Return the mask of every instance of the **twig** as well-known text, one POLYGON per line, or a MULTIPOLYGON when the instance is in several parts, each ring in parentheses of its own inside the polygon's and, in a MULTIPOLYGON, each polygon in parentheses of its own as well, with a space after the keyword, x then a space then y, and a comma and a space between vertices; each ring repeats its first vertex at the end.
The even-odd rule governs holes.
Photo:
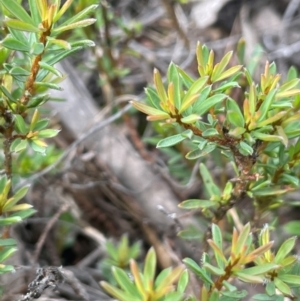
POLYGON ((66 211, 69 207, 69 204, 64 204, 60 209, 49 221, 45 228, 44 232, 43 233, 40 237, 36 247, 35 251, 33 255, 33 262, 36 263, 38 259, 39 255, 44 244, 47 236, 49 232, 53 227, 56 222, 59 218, 62 213, 66 211))

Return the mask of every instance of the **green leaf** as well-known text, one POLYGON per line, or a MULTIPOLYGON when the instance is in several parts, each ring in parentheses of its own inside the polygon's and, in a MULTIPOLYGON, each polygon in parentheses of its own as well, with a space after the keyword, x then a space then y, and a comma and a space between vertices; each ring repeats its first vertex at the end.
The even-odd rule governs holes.
POLYGON ((218 81, 217 80, 221 75, 223 71, 224 71, 228 64, 232 56, 233 52, 234 51, 231 51, 224 55, 220 62, 221 63, 216 64, 213 70, 213 72, 211 78, 212 82, 218 81))
POLYGON ((62 73, 58 70, 52 66, 42 61, 41 62, 40 60, 39 65, 41 68, 46 70, 58 76, 59 77, 63 77, 62 73))
POLYGON ((161 110, 160 104, 160 100, 157 93, 153 88, 149 87, 145 89, 145 93, 147 96, 153 107, 154 107, 159 110, 161 110))
POLYGON ((28 130, 28 127, 25 122, 22 116, 20 115, 15 115, 15 123, 18 131, 23 134, 27 134, 28 130))
POLYGON ((31 16, 35 25, 38 26, 39 23, 40 25, 41 19, 38 9, 37 5, 36 0, 29 0, 28 2, 29 4, 31 16))
POLYGON ((239 300, 247 296, 248 294, 249 293, 245 290, 239 291, 235 290, 237 291, 230 291, 232 292, 224 291, 223 290, 222 294, 227 297, 231 298, 231 300, 239 299, 237 300, 239 300))
POLYGON ((257 121, 258 122, 260 122, 264 120, 268 113, 271 107, 272 103, 275 98, 276 92, 277 94, 277 89, 273 89, 275 90, 270 91, 267 96, 266 98, 262 103, 262 104, 259 109, 258 112, 260 112, 260 115, 257 121))
MULTIPOLYGON (((214 243, 215 243, 220 250, 222 253, 223 248, 223 243, 222 234, 220 229, 216 224, 212 223, 212 229, 211 227, 212 235, 212 239, 214 243)), ((223 269, 225 267, 224 264, 226 261, 224 256, 223 253, 221 255, 216 252, 215 251, 215 256, 219 267, 223 269), (225 262, 224 261, 225 259, 225 262)))
POLYGON ((154 282, 155 277, 156 265, 156 256, 154 248, 152 247, 148 252, 145 260, 144 271, 144 279, 146 287, 147 290, 151 290, 154 282))
POLYGON ((28 44, 24 44, 24 43, 14 38, 9 35, 7 35, 4 40, 1 41, 1 45, 6 48, 13 50, 24 52, 28 52, 30 51, 30 47, 28 44))
POLYGON ((238 279, 244 282, 249 283, 263 283, 264 281, 264 277, 262 276, 249 275, 242 272, 234 272, 234 275, 236 275, 238 279))
POLYGON ((178 66, 177 65, 177 69, 183 81, 185 86, 188 88, 190 88, 190 86, 194 83, 194 79, 190 77, 187 73, 178 66))
POLYGON ((210 197, 213 196, 221 196, 221 192, 218 186, 214 183, 210 173, 209 172, 206 166, 202 163, 199 165, 200 171, 203 181, 204 184, 210 197))
POLYGON ((244 269, 243 268, 243 273, 249 275, 262 275, 264 274, 272 271, 275 270, 280 267, 278 264, 272 263, 266 263, 261 265, 260 265, 244 269))
POLYGON ((216 290, 212 290, 214 291, 211 293, 209 298, 208 301, 219 301, 220 297, 220 292, 216 290))
POLYGON ((283 118, 287 113, 287 111, 281 111, 272 116, 256 124, 258 125, 255 125, 259 128, 260 127, 262 127, 272 123, 274 123, 279 120, 283 118))
POLYGON ((285 295, 288 296, 293 296, 291 289, 289 286, 277 277, 275 277, 274 280, 275 285, 277 289, 285 295))
POLYGON ((40 88, 44 88, 57 90, 62 91, 63 89, 61 87, 54 83, 46 82, 35 82, 34 85, 36 89, 40 88))
POLYGON ((292 235, 295 235, 300 236, 300 221, 291 221, 287 223, 283 226, 285 230, 286 231, 292 235))
POLYGON ((193 260, 190 258, 185 258, 184 260, 183 258, 183 263, 197 276, 203 280, 205 284, 210 285, 214 284, 213 283, 213 280, 207 276, 206 272, 193 260))
POLYGON ((57 134, 61 131, 59 130, 50 129, 47 129, 39 131, 38 136, 40 138, 51 138, 57 136, 57 134))
POLYGON ((0 274, 6 274, 4 273, 14 272, 15 270, 13 266, 11 265, 5 265, 5 266, 0 268, 0 274))
POLYGON ((289 284, 293 285, 300 286, 300 277, 299 275, 285 274, 280 274, 282 275, 278 275, 278 278, 282 281, 289 284))
POLYGON ((216 94, 218 95, 214 95, 202 101, 202 102, 197 104, 197 110, 195 107, 195 112, 200 115, 201 115, 205 114, 208 110, 221 102, 228 96, 224 94, 216 94))
POLYGON ((39 131, 45 128, 49 124, 49 120, 47 119, 42 119, 38 121, 35 125, 33 129, 35 131, 39 131))
POLYGON ((274 282, 269 282, 268 284, 267 282, 266 289, 266 293, 270 296, 272 296, 276 294, 276 288, 274 282))
POLYGON ((219 132, 214 128, 210 128, 206 130, 202 133, 203 138, 204 137, 210 137, 219 135, 219 132))
POLYGON ((174 87, 174 103, 175 107, 179 110, 181 107, 181 97, 180 95, 181 85, 178 71, 174 63, 172 63, 169 65, 168 72, 168 79, 169 83, 173 83, 174 87))
POLYGON ((213 81, 215 82, 220 81, 229 77, 233 75, 239 71, 244 66, 240 65, 239 65, 232 67, 225 71, 219 76, 213 81))
POLYGON ((3 226, 15 224, 22 221, 22 218, 19 216, 14 216, 12 217, 13 216, 5 218, 0 218, 0 226, 3 226))
POLYGON ((72 4, 73 0, 66 0, 60 10, 58 11, 53 20, 54 23, 56 23, 62 16, 70 6, 72 4))
POLYGON ((186 288, 189 283, 189 274, 187 270, 184 270, 184 271, 181 275, 178 282, 177 287, 177 291, 181 293, 184 293, 186 288))
POLYGON ((225 274, 226 272, 222 269, 218 267, 216 267, 212 265, 209 263, 204 263, 203 266, 203 268, 208 270, 210 272, 218 276, 221 276, 225 274))
POLYGON ((70 50, 72 48, 70 43, 64 40, 60 39, 56 39, 52 38, 54 39, 47 39, 49 40, 49 44, 54 44, 58 46, 58 47, 66 50, 70 50))
POLYGON ((11 94, 4 86, 0 85, 0 89, 5 96, 6 96, 8 100, 14 103, 18 102, 17 101, 11 94))
POLYGON ((193 150, 187 153, 185 157, 190 160, 193 160, 207 155, 211 152, 216 149, 217 145, 214 143, 207 143, 203 149, 199 149, 193 150))
POLYGON ((192 139, 193 135, 193 131, 189 129, 190 130, 187 130, 181 133, 182 136, 187 138, 192 139))
POLYGON ((27 218, 31 216, 37 212, 38 211, 32 208, 29 208, 31 209, 24 210, 14 213, 10 215, 11 217, 15 217, 23 219, 27 218))
POLYGON ((199 115, 195 114, 191 114, 191 115, 181 118, 181 122, 187 124, 193 124, 202 118, 199 115))
POLYGON ((41 94, 37 94, 36 96, 31 98, 27 106, 27 108, 35 108, 43 104, 48 100, 49 100, 50 96, 49 93, 45 93, 41 94))
POLYGON ((31 72, 18 66, 11 68, 9 72, 9 74, 11 74, 13 76, 28 76, 32 73, 31 72))
POLYGON ((162 282, 162 281, 172 273, 172 267, 168 267, 170 268, 163 269, 158 275, 155 280, 154 287, 157 288, 162 282))
POLYGON ((297 69, 293 66, 291 66, 288 71, 287 78, 288 81, 292 81, 290 80, 297 78, 298 74, 297 69))
POLYGON ((253 116, 254 116, 256 108, 257 97, 257 93, 255 84, 253 82, 251 86, 250 85, 249 98, 249 105, 250 115, 253 116))
POLYGON ((276 300, 276 296, 269 296, 265 294, 257 294, 253 296, 254 301, 255 300, 264 301, 274 301, 276 300))
POLYGON ((78 21, 74 23, 63 26, 58 27, 53 29, 52 32, 54 34, 58 34, 65 31, 70 30, 77 28, 79 28, 86 27, 96 22, 97 20, 94 18, 89 18, 84 20, 78 21))
POLYGON ((178 292, 174 291, 173 292, 169 292, 164 296, 163 300, 166 301, 179 301, 183 300, 183 295, 178 292))
POLYGON ((117 250, 113 244, 109 241, 107 241, 105 245, 106 249, 106 252, 107 250, 109 256, 115 261, 117 262, 118 260, 118 254, 117 250))
POLYGON ((203 234, 197 229, 193 227, 188 227, 190 228, 179 231, 177 235, 182 238, 188 240, 199 240, 203 238, 203 234))
POLYGON ((160 148, 172 146, 177 144, 181 142, 187 138, 185 136, 184 138, 183 132, 182 134, 178 134, 164 138, 165 139, 160 140, 158 144, 157 143, 157 148, 160 148))
POLYGON ((183 112, 196 101, 199 95, 198 94, 204 87, 206 85, 208 78, 208 76, 204 77, 202 77, 196 80, 191 86, 185 95, 182 101, 182 104, 179 111, 180 115, 183 112))
POLYGON ((75 23, 78 21, 79 21, 89 14, 93 12, 98 8, 98 4, 95 4, 91 5, 82 10, 74 16, 66 20, 62 25, 63 26, 75 23))
POLYGON ((30 185, 26 185, 28 186, 25 186, 19 189, 13 196, 13 197, 16 201, 17 202, 23 198, 27 193, 30 187, 30 185))
POLYGON ((180 203, 178 206, 179 207, 183 209, 200 209, 212 207, 217 205, 216 203, 210 200, 191 199, 190 199, 188 200, 186 200, 180 203))
POLYGON ((229 89, 236 88, 240 88, 240 84, 239 86, 238 82, 234 81, 229 81, 231 82, 227 82, 219 86, 218 88, 214 89, 215 94, 217 92, 223 92, 229 89))
POLYGON ((29 140, 29 144, 33 151, 43 154, 45 154, 46 149, 47 148, 40 145, 35 141, 33 140, 29 140))
POLYGON ((80 40, 74 41, 69 43, 72 48, 75 47, 76 47, 80 46, 81 48, 90 47, 95 47, 96 43, 92 40, 84 39, 86 40, 80 40))
POLYGON ((114 277, 121 288, 126 292, 133 296, 139 297, 140 296, 132 281, 129 278, 125 271, 120 268, 116 267, 112 267, 112 272, 114 276, 114 277))
POLYGON ((8 238, 4 239, 0 239, 0 246, 2 247, 11 246, 15 246, 17 245, 17 241, 15 239, 11 238, 8 238))
POLYGON ((0 251, 0 262, 2 262, 8 258, 14 253, 17 251, 17 248, 10 247, 5 249, 4 249, 0 251))
POLYGON ((296 87, 300 82, 300 79, 299 78, 295 78, 291 80, 290 80, 279 87, 278 92, 286 91, 291 90, 291 89, 296 87))
POLYGON ((163 111, 149 106, 139 102, 135 101, 131 101, 130 103, 138 110, 150 116, 161 116, 162 119, 165 119, 170 118, 169 114, 163 111))
POLYGON ((7 27, 22 31, 29 32, 39 32, 40 30, 39 28, 29 23, 24 22, 19 20, 13 19, 9 19, 5 21, 5 23, 7 27))
POLYGON ((239 235, 236 246, 236 249, 234 250, 233 251, 236 256, 241 252, 245 245, 248 238, 250 234, 250 223, 247 223, 243 228, 240 234, 239 235))
POLYGON ((245 123, 244 117, 238 105, 234 99, 228 98, 226 101, 226 107, 227 113, 226 118, 229 122, 230 123, 236 127, 240 127, 243 128, 245 123))
POLYGON ((141 298, 137 298, 128 293, 123 291, 118 288, 115 287, 104 281, 101 281, 100 283, 103 289, 118 300, 122 301, 126 301, 130 300, 135 301, 139 301, 140 299, 141 298))
POLYGON ((25 210, 30 209, 34 206, 31 205, 26 203, 21 203, 23 204, 18 204, 14 206, 10 207, 12 206, 4 206, 3 208, 3 212, 12 212, 21 211, 25 210))
POLYGON ((38 55, 42 54, 45 49, 44 45, 42 44, 44 43, 40 43, 38 42, 33 44, 31 49, 30 52, 32 54, 37 56, 38 55))
POLYGON ((280 264, 283 259, 291 252, 295 245, 297 237, 291 237, 283 242, 280 247, 274 259, 274 262, 278 264, 280 264))
POLYGON ((58 62, 69 56, 75 52, 82 49, 82 47, 75 47, 69 50, 62 50, 59 52, 55 53, 55 55, 53 55, 49 56, 47 59, 43 60, 50 65, 54 65, 58 62))
POLYGON ((300 94, 300 89, 293 89, 291 90, 279 92, 276 95, 276 99, 291 97, 295 96, 300 94))
POLYGON ((240 147, 246 155, 252 155, 253 153, 253 148, 249 145, 243 141, 240 141, 239 144, 240 147))
POLYGON ((252 137, 255 138, 256 138, 263 141, 279 141, 283 143, 284 142, 282 137, 275 135, 271 135, 263 133, 256 131, 252 131, 251 134, 252 137))
POLYGON ((243 58, 245 58, 246 42, 244 38, 242 38, 238 41, 237 48, 237 55, 239 62, 239 63, 244 64, 245 64, 245 59, 243 58))
POLYGON ((18 19, 26 23, 28 23, 34 26, 35 25, 33 21, 22 6, 17 1, 13 0, 0 0, 0 1, 7 10, 18 19))

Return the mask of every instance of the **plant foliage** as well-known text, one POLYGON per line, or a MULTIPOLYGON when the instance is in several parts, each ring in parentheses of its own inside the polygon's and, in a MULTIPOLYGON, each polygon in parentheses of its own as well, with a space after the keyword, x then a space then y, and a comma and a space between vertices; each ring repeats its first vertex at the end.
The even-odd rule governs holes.
POLYGON ((13 188, 14 178, 12 167, 18 156, 23 154, 29 149, 31 153, 45 154, 47 146, 45 139, 55 137, 60 130, 48 128, 49 120, 42 118, 40 111, 40 106, 51 99, 48 89, 61 90, 59 83, 65 78, 54 65, 83 47, 93 45, 92 41, 78 41, 74 43, 60 38, 61 33, 70 30, 88 26, 96 21, 92 18, 88 18, 89 13, 95 9, 96 5, 88 6, 71 18, 65 20, 64 15, 73 1, 69 0, 62 4, 60 0, 49 1, 39 0, 28 0, 29 10, 25 9, 18 0, 0 0, 1 17, 0 70, 0 133, 3 152, 3 157, 5 175, 0 178, 0 275, 14 270, 13 266, 4 263, 16 250, 16 241, 10 237, 10 226, 20 222, 35 212, 31 205, 26 203, 18 203, 26 194, 29 187, 24 187, 14 192, 13 188))

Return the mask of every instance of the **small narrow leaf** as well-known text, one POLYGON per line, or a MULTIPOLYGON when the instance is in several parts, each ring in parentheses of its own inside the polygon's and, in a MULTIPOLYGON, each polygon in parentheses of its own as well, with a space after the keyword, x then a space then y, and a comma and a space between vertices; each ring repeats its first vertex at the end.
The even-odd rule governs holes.
POLYGON ((270 91, 265 99, 262 103, 262 104, 259 109, 260 115, 260 116, 257 121, 258 122, 263 121, 267 115, 277 92, 277 89, 273 89, 275 90, 270 91))
POLYGON ((211 175, 209 171, 206 166, 202 163, 201 163, 199 167, 200 169, 200 173, 202 177, 203 181, 204 184, 210 197, 213 196, 221 196, 221 192, 218 186, 214 183, 211 175))
POLYGON ((239 65, 232 67, 229 69, 223 72, 220 76, 216 77, 215 81, 214 82, 220 81, 225 79, 233 75, 239 71, 243 66, 242 65, 239 65))
POLYGON ((15 120, 16 126, 19 132, 23 134, 26 134, 28 131, 28 127, 25 122, 22 116, 20 115, 15 115, 15 120))
POLYGON ((194 160, 207 155, 211 152, 216 149, 217 145, 214 143, 207 143, 204 148, 200 149, 196 149, 191 151, 187 153, 185 157, 190 160, 194 160))
POLYGON ((11 247, 6 249, 0 250, 0 262, 2 262, 8 258, 14 253, 17 251, 17 248, 15 248, 11 247))
POLYGON ((204 269, 206 269, 213 274, 218 275, 216 276, 221 276, 225 274, 225 271, 222 269, 218 267, 216 267, 212 265, 209 263, 204 263, 203 266, 204 269))
POLYGON ((296 237, 292 237, 283 242, 278 251, 275 257, 274 262, 278 264, 280 264, 283 259, 291 252, 295 245, 296 241, 296 237))
POLYGON ((38 32, 40 31, 39 28, 29 23, 28 23, 18 20, 13 19, 9 19, 5 21, 5 23, 7 27, 22 31, 29 32, 38 32))
POLYGON ((33 21, 26 11, 17 1, 13 0, 0 0, 0 1, 7 10, 18 19, 26 23, 28 23, 34 26, 35 25, 33 21))
POLYGON ((96 22, 96 19, 94 18, 89 18, 91 19, 87 19, 79 21, 76 22, 68 25, 58 27, 52 30, 53 33, 56 34, 61 33, 61 32, 77 28, 86 27, 96 22))
POLYGON ((285 283, 277 277, 275 277, 274 280, 275 285, 277 289, 285 295, 288 296, 292 297, 293 295, 290 287, 285 283))
POLYGON ((87 16, 89 14, 93 12, 98 8, 98 4, 94 4, 87 7, 78 13, 74 16, 70 18, 67 19, 62 25, 62 26, 70 24, 75 23, 80 20, 87 16))
POLYGON ((4 40, 1 41, 1 45, 9 49, 24 52, 28 52, 30 51, 30 47, 28 44, 24 44, 24 43, 14 38, 9 35, 7 35, 4 40))
POLYGON ((218 205, 212 201, 208 200, 193 199, 189 199, 182 202, 177 206, 184 209, 200 209, 212 207, 218 205))
POLYGON ((155 276, 156 266, 156 255, 153 247, 148 252, 145 260, 144 271, 144 279, 146 286, 147 290, 150 291, 153 287, 154 280, 155 276))
POLYGON ((181 118, 181 122, 187 124, 193 124, 202 118, 198 115, 196 114, 192 114, 190 115, 189 115, 185 117, 181 118))
POLYGON ((227 66, 232 56, 233 52, 231 51, 224 55, 224 56, 221 60, 219 64, 216 65, 213 71, 211 78, 212 82, 214 82, 216 81, 219 76, 220 78, 220 76, 227 66))
POLYGON ((183 258, 183 263, 185 263, 188 268, 204 281, 206 284, 211 285, 213 284, 213 282, 211 278, 209 277, 208 276, 204 270, 193 260, 189 258, 185 258, 184 260, 183 258))
POLYGON ((187 138, 182 134, 178 134, 176 135, 170 136, 163 139, 158 142, 157 147, 158 148, 160 148, 172 146, 179 143, 187 138))
POLYGON ((201 115, 205 114, 208 110, 221 102, 228 97, 224 94, 218 94, 213 96, 212 96, 202 101, 201 103, 197 104, 197 110, 194 112, 196 113, 200 115, 201 115))

